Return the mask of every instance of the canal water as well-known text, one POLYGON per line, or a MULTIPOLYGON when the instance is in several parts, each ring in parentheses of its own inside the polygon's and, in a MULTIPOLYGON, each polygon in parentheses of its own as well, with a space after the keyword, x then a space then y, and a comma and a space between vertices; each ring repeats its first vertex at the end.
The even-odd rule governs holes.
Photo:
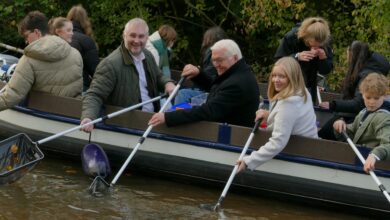
POLYGON ((45 158, 35 169, 13 184, 0 186, 0 220, 19 220, 92 219, 116 220, 127 219, 243 219, 247 220, 258 219, 262 220, 277 219, 368 219, 365 217, 323 208, 309 207, 258 196, 244 195, 230 191, 226 197, 222 212, 213 212, 199 208, 199 204, 215 204, 220 194, 222 189, 213 188, 186 183, 182 183, 140 174, 124 173, 111 191, 103 197, 98 198, 90 195, 87 189, 93 180, 83 174, 80 163, 56 159, 45 158))

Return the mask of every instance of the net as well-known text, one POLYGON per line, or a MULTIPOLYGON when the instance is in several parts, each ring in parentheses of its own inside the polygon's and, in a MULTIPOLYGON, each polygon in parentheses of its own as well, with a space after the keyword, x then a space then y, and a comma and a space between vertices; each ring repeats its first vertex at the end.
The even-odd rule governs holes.
POLYGON ((35 143, 25 134, 21 133, 0 142, 0 185, 13 183, 35 167, 39 161, 43 159, 44 155, 35 143))

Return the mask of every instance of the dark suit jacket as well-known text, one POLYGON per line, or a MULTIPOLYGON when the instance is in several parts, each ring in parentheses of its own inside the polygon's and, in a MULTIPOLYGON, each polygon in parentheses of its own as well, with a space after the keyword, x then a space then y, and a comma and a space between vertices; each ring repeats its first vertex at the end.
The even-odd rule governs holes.
MULTIPOLYGON (((216 78, 212 83, 205 81, 205 85, 211 85, 210 92, 206 103, 198 107, 170 112, 165 113, 165 118, 167 126, 173 126, 181 124, 204 120, 207 121, 223 122, 243 126, 253 126, 255 117, 255 113, 258 108, 259 102, 259 91, 256 79, 250 68, 242 58, 224 73, 216 78)), ((198 77, 208 79, 200 74, 198 77)))

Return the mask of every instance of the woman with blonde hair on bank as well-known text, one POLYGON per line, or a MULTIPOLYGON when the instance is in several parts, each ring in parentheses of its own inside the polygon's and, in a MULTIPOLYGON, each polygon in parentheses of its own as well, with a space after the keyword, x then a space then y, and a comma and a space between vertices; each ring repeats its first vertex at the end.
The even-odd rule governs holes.
POLYGON ((268 96, 271 102, 271 106, 269 111, 261 109, 256 112, 256 120, 260 120, 267 123, 267 130, 272 131, 272 135, 266 144, 262 146, 257 151, 253 151, 251 155, 243 158, 243 160, 238 161, 240 171, 248 168, 252 170, 264 163, 270 160, 280 152, 282 151, 288 142, 291 135, 299 135, 313 138, 317 138, 316 116, 313 109, 311 96, 306 88, 300 66, 294 58, 290 57, 285 57, 278 60, 275 64, 270 75, 268 85, 268 96))
POLYGON ((315 105, 317 94, 317 73, 324 75, 326 75, 330 73, 333 67, 333 54, 331 46, 331 37, 328 23, 324 18, 318 17, 310 17, 305 19, 302 23, 299 23, 288 32, 283 38, 274 56, 277 59, 287 56, 295 58, 299 63, 303 73, 306 85, 311 94, 313 102, 315 105))

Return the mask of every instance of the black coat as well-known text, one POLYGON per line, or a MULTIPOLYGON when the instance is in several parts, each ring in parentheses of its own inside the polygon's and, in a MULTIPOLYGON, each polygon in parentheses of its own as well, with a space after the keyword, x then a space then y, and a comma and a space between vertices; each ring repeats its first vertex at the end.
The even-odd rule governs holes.
POLYGON ((85 34, 79 22, 73 21, 73 28, 74 33, 72 39, 71 46, 77 49, 80 53, 82 57, 84 66, 83 71, 83 79, 84 85, 85 87, 89 87, 92 78, 99 61, 98 51, 95 43, 94 40, 85 34))
MULTIPOLYGON (((198 121, 212 121, 244 126, 253 126, 255 117, 255 113, 258 108, 260 95, 258 85, 255 77, 249 66, 242 58, 224 73, 216 78, 211 84, 210 81, 205 81, 205 85, 210 85, 211 87, 209 95, 206 103, 198 107, 170 112, 165 113, 165 119, 167 126, 171 126, 198 121)), ((197 78, 209 79, 201 74, 197 78)))
POLYGON ((363 67, 359 73, 357 78, 353 85, 354 85, 355 94, 352 99, 344 100, 335 100, 330 103, 330 110, 334 112, 338 112, 339 116, 347 116, 354 117, 365 107, 363 99, 361 94, 359 91, 359 86, 361 81, 370 73, 376 72, 377 73, 381 73, 385 75, 389 74, 390 66, 389 62, 386 57, 376 52, 371 52, 371 56, 367 62, 363 67), (341 114, 345 112, 347 114, 341 114))
MULTIPOLYGON (((326 75, 330 73, 333 67, 333 53, 331 47, 331 40, 327 44, 322 47, 326 53, 327 59, 323 60, 319 60, 318 57, 308 62, 304 61, 299 61, 305 80, 306 86, 309 90, 311 94, 314 104, 317 97, 316 91, 317 81, 317 72, 322 75, 326 75)), ((296 53, 304 51, 310 50, 310 48, 306 46, 303 40, 298 38, 297 34, 300 24, 299 24, 286 34, 282 40, 274 56, 277 59, 287 56, 295 57, 296 53)))
POLYGON ((211 82, 218 76, 217 71, 213 65, 211 59, 211 54, 212 56, 211 50, 209 47, 205 52, 204 57, 202 61, 202 65, 200 66, 200 70, 201 74, 205 77, 207 77, 207 79, 205 79, 201 77, 196 77, 192 79, 192 80, 194 84, 194 88, 198 88, 204 91, 208 91, 210 88, 210 84, 204 83, 207 82, 211 82))

